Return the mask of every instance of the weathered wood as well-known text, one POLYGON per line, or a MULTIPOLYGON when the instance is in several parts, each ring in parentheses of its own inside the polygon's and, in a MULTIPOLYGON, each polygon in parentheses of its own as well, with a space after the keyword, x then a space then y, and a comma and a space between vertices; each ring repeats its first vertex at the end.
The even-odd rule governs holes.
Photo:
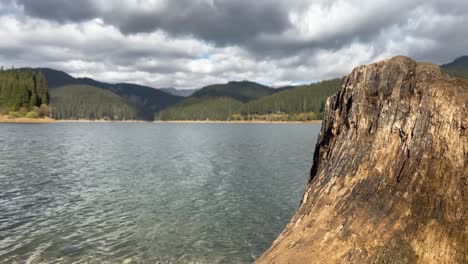
POLYGON ((417 63, 409 58, 400 56, 391 59, 356 68, 343 80, 341 92, 328 99, 321 132, 316 146, 310 178, 300 207, 287 227, 271 247, 256 263, 467 263, 467 221, 465 213, 467 209, 468 141, 468 82, 460 79, 450 79, 442 74, 438 66, 427 63, 417 63))

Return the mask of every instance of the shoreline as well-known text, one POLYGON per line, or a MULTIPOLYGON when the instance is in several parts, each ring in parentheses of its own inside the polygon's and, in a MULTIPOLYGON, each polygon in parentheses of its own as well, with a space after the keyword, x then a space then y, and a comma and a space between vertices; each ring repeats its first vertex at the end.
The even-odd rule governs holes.
POLYGON ((308 124, 321 124, 322 120, 299 121, 274 121, 252 120, 245 120, 233 121, 235 120, 230 121, 224 120, 226 121, 206 120, 169 120, 165 121, 157 120, 152 122, 157 123, 229 123, 256 123, 263 124, 261 123, 268 124, 280 124, 285 123, 283 124, 293 123, 297 124, 301 123, 308 124))
POLYGON ((0 116, 0 123, 13 124, 46 124, 53 123, 57 122, 57 120, 49 118, 28 118, 24 117, 16 118, 10 118, 2 116, 0 116))
POLYGON ((55 120, 56 123, 144 123, 151 122, 153 121, 137 120, 99 120, 79 119, 58 119, 60 120, 55 120))
POLYGON ((138 120, 90 120, 86 119, 66 120, 59 120, 48 118, 27 118, 23 117, 19 118, 11 118, 0 116, 0 123, 21 124, 39 124, 62 123, 178 123, 185 124, 183 123, 204 124, 240 124, 244 123, 259 124, 321 124, 322 120, 296 121, 275 121, 253 120, 232 120, 230 121, 226 120, 220 121, 222 120, 169 120, 165 121, 159 120, 154 121, 138 120))

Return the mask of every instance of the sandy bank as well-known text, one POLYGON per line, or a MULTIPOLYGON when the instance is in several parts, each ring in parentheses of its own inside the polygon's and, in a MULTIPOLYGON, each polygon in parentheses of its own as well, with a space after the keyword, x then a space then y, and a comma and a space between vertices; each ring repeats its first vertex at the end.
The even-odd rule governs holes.
POLYGON ((56 122, 56 120, 49 118, 28 118, 24 117, 16 118, 11 118, 7 116, 0 116, 0 123, 52 123, 56 122))
POLYGON ((134 120, 88 120, 90 119, 57 120, 49 118, 27 118, 23 117, 19 118, 11 118, 8 116, 0 116, 0 123, 107 123, 111 122, 124 123, 145 123, 149 122, 158 123, 198 123, 202 124, 207 123, 221 123, 225 124, 236 123, 249 123, 272 124, 284 124, 293 123, 297 124, 300 123, 317 124, 321 124, 322 120, 298 121, 271 121, 255 120, 233 121, 227 121, 205 120, 178 120, 162 121, 158 120, 156 121, 134 120))
POLYGON ((157 120, 159 121, 154 121, 154 123, 266 123, 264 124, 272 123, 277 124, 298 123, 302 123, 317 124, 321 124, 321 120, 300 121, 266 121, 258 120, 230 121, 225 121, 205 120, 179 120, 163 121, 157 120))
POLYGON ((57 123, 111 123, 109 122, 116 123, 114 122, 121 123, 143 123, 150 122, 152 121, 138 120, 95 120, 81 119, 77 119, 71 120, 65 119, 67 120, 56 120, 57 123))

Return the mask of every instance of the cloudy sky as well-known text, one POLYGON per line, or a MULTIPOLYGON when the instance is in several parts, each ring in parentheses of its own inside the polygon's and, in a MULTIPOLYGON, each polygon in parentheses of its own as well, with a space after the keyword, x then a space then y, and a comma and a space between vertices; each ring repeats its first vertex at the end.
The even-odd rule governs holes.
POLYGON ((108 82, 131 82, 158 87, 195 88, 208 84, 226 82, 230 80, 250 80, 272 85, 311 82, 344 75, 355 66, 397 55, 408 55, 418 60, 446 63, 461 55, 468 55, 468 1, 452 0, 287 0, 49 0, 0 0, 0 64, 7 67, 36 66, 50 67, 63 70, 75 76, 85 76, 108 82))

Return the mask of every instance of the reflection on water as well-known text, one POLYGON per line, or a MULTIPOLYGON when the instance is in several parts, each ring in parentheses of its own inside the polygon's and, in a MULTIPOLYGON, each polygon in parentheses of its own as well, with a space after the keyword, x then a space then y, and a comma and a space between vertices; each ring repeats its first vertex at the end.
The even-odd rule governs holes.
POLYGON ((175 124, 131 123, 65 123, 41 125, 0 124, 0 263, 22 262, 79 263, 87 261, 121 263, 130 258, 139 263, 250 263, 265 250, 282 230, 298 206, 311 164, 313 148, 320 126, 309 124, 175 124))

